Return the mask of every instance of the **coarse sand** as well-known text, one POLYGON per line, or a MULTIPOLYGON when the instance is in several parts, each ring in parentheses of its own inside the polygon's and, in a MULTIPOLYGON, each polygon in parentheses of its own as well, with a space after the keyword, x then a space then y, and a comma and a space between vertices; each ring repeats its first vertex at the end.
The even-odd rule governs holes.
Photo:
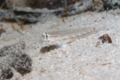
POLYGON ((87 12, 79 14, 65 18, 59 18, 52 16, 47 17, 44 21, 36 23, 37 24, 26 25, 24 26, 25 30, 23 31, 20 29, 18 25, 14 23, 0 22, 0 28, 4 29, 6 32, 1 34, 0 39, 0 48, 11 45, 17 43, 21 41, 25 41, 26 47, 27 48, 23 51, 28 55, 29 55, 32 60, 32 71, 29 73, 23 76, 19 73, 13 68, 11 68, 14 74, 14 76, 9 80, 119 80, 120 78, 120 19, 119 10, 115 10, 117 11, 102 12, 98 13, 99 12, 87 12), (82 38, 79 38, 64 46, 50 51, 45 53, 41 53, 40 50, 42 47, 46 46, 45 40, 44 39, 42 35, 44 32, 53 31, 66 30, 82 28, 86 28, 87 27, 93 27, 98 28, 103 27, 103 30, 100 30, 97 32, 82 38), (105 43, 103 44, 98 38, 104 34, 108 34, 111 38, 112 39, 112 43, 105 43))

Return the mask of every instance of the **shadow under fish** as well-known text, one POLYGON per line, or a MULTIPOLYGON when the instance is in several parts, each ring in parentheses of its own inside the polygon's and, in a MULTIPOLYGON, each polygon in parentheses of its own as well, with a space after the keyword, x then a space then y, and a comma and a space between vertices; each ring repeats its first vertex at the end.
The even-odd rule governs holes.
POLYGON ((40 49, 40 52, 43 53, 49 52, 56 49, 60 48, 62 46, 55 44, 57 45, 51 45, 43 47, 40 49))

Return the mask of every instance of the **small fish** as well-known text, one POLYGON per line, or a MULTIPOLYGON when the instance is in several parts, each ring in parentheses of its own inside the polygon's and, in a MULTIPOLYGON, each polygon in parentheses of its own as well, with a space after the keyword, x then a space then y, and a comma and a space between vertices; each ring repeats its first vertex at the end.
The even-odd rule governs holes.
POLYGON ((100 31, 105 29, 103 27, 99 28, 92 27, 88 27, 86 28, 73 29, 69 30, 57 31, 50 32, 46 32, 43 34, 45 41, 49 44, 64 44, 69 43, 77 39, 83 38, 95 33, 99 32, 100 31))

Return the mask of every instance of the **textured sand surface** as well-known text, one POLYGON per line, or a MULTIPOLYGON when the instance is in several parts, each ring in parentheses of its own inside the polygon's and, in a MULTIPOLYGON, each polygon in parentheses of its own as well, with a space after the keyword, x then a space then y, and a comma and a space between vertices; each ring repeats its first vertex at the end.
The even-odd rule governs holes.
MULTIPOLYGON (((20 29, 16 24, 6 23, 1 22, 0 28, 2 28, 6 30, 6 32, 1 35, 0 40, 0 48, 11 45, 17 43, 21 41, 25 41, 26 47, 27 48, 23 51, 32 58, 32 71, 29 73, 23 76, 17 72, 14 68, 11 68, 14 74, 14 76, 9 80, 119 80, 120 76, 119 77, 120 71, 120 42, 120 32, 119 34, 120 26, 120 15, 118 14, 114 11, 115 12, 103 12, 99 13, 95 12, 88 12, 80 14, 66 18, 64 18, 64 22, 61 18, 58 18, 51 16, 48 20, 44 22, 40 22, 36 24, 30 25, 26 25, 24 31, 20 30, 20 29), (72 42, 60 48, 44 53, 44 54, 40 52, 40 49, 46 45, 42 36, 43 33, 49 31, 55 31, 73 29, 81 28, 85 28, 87 27, 93 27, 98 28, 103 27, 104 29, 88 36, 83 38, 79 38, 72 42), (114 43, 106 43, 102 44, 101 41, 99 45, 98 44, 99 40, 97 39, 101 36, 105 34, 108 34, 111 38, 113 42, 114 43), (16 27, 15 28, 14 30, 11 26, 12 26, 16 27)), ((9 63, 9 61, 5 63, 3 64, 9 63)))

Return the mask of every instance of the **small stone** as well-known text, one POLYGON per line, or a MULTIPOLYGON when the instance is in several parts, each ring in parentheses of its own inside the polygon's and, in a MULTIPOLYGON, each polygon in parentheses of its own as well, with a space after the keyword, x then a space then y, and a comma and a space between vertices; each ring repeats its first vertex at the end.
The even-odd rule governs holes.
POLYGON ((12 64, 12 67, 14 67, 14 69, 22 75, 24 75, 31 72, 32 70, 32 61, 30 57, 26 54, 21 52, 16 53, 18 54, 15 53, 14 55, 16 55, 14 57, 15 59, 12 64))
POLYGON ((0 35, 5 32, 7 32, 5 30, 1 29, 0 30, 0 35))
POLYGON ((13 77, 13 73, 11 69, 6 69, 1 71, 1 76, 0 77, 3 79, 11 79, 13 77))
POLYGON ((6 46, 0 49, 0 57, 2 57, 12 53, 13 52, 20 50, 24 50, 26 46, 25 47, 25 42, 23 41, 20 42, 9 46, 6 46))
POLYGON ((112 43, 112 39, 111 38, 108 34, 105 34, 100 37, 99 38, 102 42, 103 43, 112 43))

